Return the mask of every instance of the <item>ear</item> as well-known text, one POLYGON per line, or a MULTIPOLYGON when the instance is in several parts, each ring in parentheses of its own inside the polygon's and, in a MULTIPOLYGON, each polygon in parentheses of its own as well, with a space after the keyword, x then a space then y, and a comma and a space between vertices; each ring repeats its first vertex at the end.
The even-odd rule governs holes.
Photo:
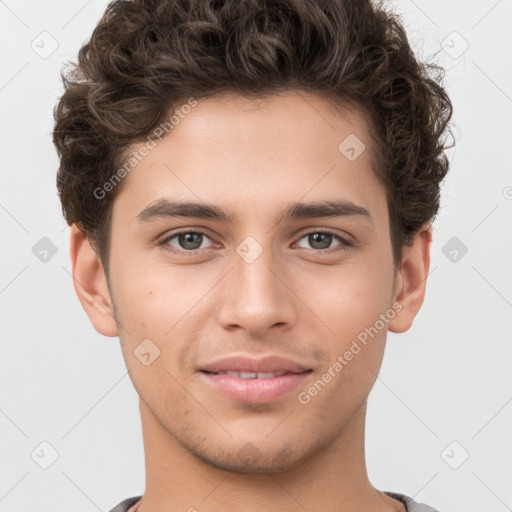
POLYGON ((70 253, 72 265, 72 273, 74 288, 84 309, 95 329, 100 333, 106 336, 112 337, 119 336, 107 281, 101 261, 93 249, 86 236, 74 223, 71 227, 70 244, 70 253))
POLYGON ((427 280, 430 264, 430 251, 432 239, 432 231, 429 223, 425 223, 422 227, 415 235, 412 246, 404 246, 402 253, 402 262, 395 278, 395 288, 393 304, 397 302, 401 304, 402 308, 399 312, 389 323, 389 330, 396 333, 401 333, 407 331, 411 326, 424 301, 427 280))

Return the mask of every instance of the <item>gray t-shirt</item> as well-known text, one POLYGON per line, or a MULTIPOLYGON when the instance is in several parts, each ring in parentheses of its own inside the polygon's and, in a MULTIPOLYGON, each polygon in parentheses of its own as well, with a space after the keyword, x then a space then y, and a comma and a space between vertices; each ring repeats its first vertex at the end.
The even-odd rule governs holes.
MULTIPOLYGON (((440 512, 435 509, 425 504, 416 502, 411 498, 405 495, 396 492, 384 491, 384 493, 391 497, 400 501, 405 505, 407 512, 440 512)), ((136 497, 131 497, 124 500, 114 507, 110 512, 125 512, 139 500, 142 496, 134 496, 136 497)))

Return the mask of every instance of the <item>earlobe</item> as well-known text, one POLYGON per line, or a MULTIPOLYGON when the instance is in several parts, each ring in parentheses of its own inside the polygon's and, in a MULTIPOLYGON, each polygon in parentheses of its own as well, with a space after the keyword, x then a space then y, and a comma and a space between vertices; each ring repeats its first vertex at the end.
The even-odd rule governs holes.
POLYGON ((101 261, 92 247, 84 233, 74 223, 71 227, 70 242, 70 254, 72 265, 73 284, 78 297, 84 309, 95 329, 100 333, 106 336, 113 337, 118 336, 118 331, 106 278, 101 261))
POLYGON ((432 231, 429 223, 427 223, 415 234, 412 246, 404 246, 401 267, 397 273, 395 290, 393 303, 397 302, 401 304, 401 310, 389 323, 389 330, 396 333, 406 332, 411 326, 424 301, 427 280, 430 264, 430 250, 432 239, 432 231))

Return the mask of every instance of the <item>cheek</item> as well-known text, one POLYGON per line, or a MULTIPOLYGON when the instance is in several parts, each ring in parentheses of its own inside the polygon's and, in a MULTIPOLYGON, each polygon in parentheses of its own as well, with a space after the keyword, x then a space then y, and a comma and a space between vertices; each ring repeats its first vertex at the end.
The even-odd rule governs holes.
POLYGON ((127 366, 135 372, 135 379, 141 387, 148 377, 168 387, 170 377, 162 367, 175 374, 190 366, 190 354, 194 349, 197 340, 201 338, 201 323, 195 320, 199 310, 198 304, 207 291, 207 283, 202 284, 190 279, 190 275, 174 271, 167 266, 160 268, 149 265, 149 271, 142 267, 131 266, 129 261, 125 261, 122 266, 116 268, 115 300, 117 317, 123 328, 119 330, 124 355, 127 366), (157 356, 148 368, 143 367, 133 354, 149 352, 157 356), (164 373, 157 374, 159 367, 164 373))
MULTIPOLYGON (((315 282, 323 286, 313 286, 313 280, 304 288, 310 291, 306 303, 322 321, 319 325, 322 330, 326 329, 323 335, 323 347, 328 354, 328 359, 320 379, 326 383, 325 400, 318 400, 318 405, 326 409, 321 413, 328 415, 330 405, 345 407, 364 399, 375 381, 382 359, 385 346, 387 323, 381 320, 381 315, 390 309, 389 299, 392 283, 391 277, 386 271, 385 262, 379 260, 379 255, 356 264, 336 268, 328 278, 320 279, 318 274, 315 282)), ((320 390, 323 385, 321 381, 318 385, 320 390)))
POLYGON ((384 313, 389 306, 389 301, 392 283, 390 278, 382 267, 364 263, 335 268, 327 274, 309 275, 307 283, 303 286, 305 296, 304 301, 318 318, 322 320, 331 335, 339 339, 347 339, 355 336, 367 327, 373 325, 381 313, 384 313))
POLYGON ((120 320, 129 333, 138 332, 150 336, 163 337, 191 308, 201 297, 200 290, 187 276, 173 271, 167 267, 157 268, 151 265, 143 265, 135 261, 126 260, 116 268, 116 273, 112 275, 112 281, 115 292, 116 310, 120 320))

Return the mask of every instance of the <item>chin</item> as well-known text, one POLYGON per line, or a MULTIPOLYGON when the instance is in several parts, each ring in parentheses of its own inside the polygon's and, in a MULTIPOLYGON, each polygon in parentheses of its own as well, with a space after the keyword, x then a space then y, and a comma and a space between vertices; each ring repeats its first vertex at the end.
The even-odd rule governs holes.
POLYGON ((194 455, 208 465, 230 472, 248 474, 263 474, 282 473, 292 470, 314 456, 317 451, 305 452, 301 452, 294 446, 287 442, 283 442, 280 447, 274 448, 266 446, 264 441, 260 443, 248 441, 239 448, 225 447, 224 449, 218 445, 216 450, 194 450, 194 455), (260 450, 257 445, 261 446, 260 450))

